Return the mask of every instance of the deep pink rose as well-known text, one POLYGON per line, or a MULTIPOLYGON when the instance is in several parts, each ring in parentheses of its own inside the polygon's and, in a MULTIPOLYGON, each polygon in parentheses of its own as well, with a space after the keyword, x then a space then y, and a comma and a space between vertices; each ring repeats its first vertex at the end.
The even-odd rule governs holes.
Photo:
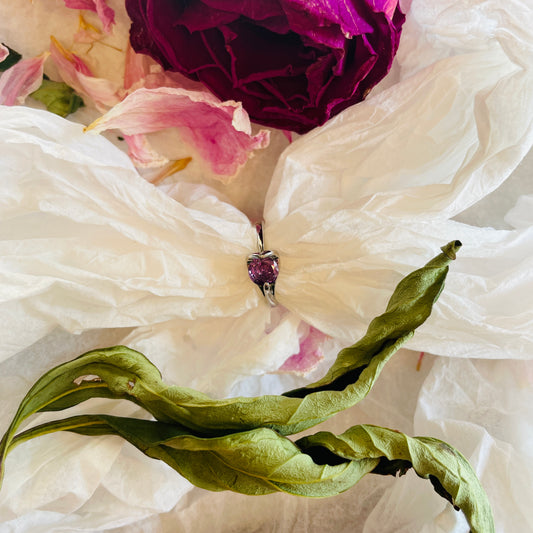
POLYGON ((396 0, 126 0, 126 6, 132 22, 130 40, 135 51, 151 55, 167 70, 177 71, 204 84, 221 100, 240 100, 253 121, 264 125, 303 133, 324 122, 347 107, 362 100, 371 88, 381 80, 389 70, 398 46, 404 17, 396 0))

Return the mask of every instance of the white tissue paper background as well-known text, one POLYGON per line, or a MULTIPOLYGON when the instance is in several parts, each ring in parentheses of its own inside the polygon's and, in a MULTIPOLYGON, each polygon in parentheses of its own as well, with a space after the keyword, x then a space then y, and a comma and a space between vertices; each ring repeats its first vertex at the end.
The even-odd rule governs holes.
MULTIPOLYGON (((179 182, 157 188, 144 181, 121 151, 105 138, 83 134, 81 126, 44 112, 21 107, 0 109, 0 431, 4 432, 27 388, 46 370, 87 350, 123 342, 143 352, 161 369, 167 382, 194 387, 215 396, 277 393, 322 375, 339 348, 360 338, 372 318, 382 312, 397 281, 438 253, 438 247, 455 238, 464 243, 433 313, 405 349, 393 358, 364 402, 319 427, 340 432, 355 424, 370 423, 391 427, 412 435, 429 435, 448 441, 469 458, 492 502, 498 533, 532 531, 533 347, 533 182, 533 157, 525 158, 533 143, 533 12, 527 1, 508 1, 503 11, 499 1, 414 0, 410 5, 400 47, 391 75, 367 99, 288 146, 275 135, 272 146, 249 162, 231 187, 201 185, 194 167, 178 174, 179 182), (285 310, 270 310, 247 275, 245 259, 257 246, 251 218, 263 215, 266 244, 282 257, 276 293, 285 310), (301 319, 331 336, 322 366, 306 377, 275 372, 297 350, 301 319), (415 370, 420 350, 427 352, 420 371, 415 370)), ((150 460, 116 438, 90 438, 58 433, 26 443, 9 454, 0 500, 0 532, 149 532, 352 531, 366 533, 461 533, 469 530, 461 515, 434 493, 429 483, 409 474, 399 479, 368 476, 348 492, 328 500, 308 500, 280 494, 257 498, 228 493, 208 493, 195 488, 163 464, 150 460)), ((77 13, 52 0, 39 0, 27 5, 9 5, 0 23, 0 40, 26 55, 42 53, 51 33, 68 41, 77 27, 77 13)), ((141 416, 136 405, 97 400, 75 410, 141 416)), ((116 74, 117 53, 101 48, 97 58, 102 71, 116 74)), ((120 2, 110 2, 117 11, 116 41, 125 43, 128 23, 120 2)))

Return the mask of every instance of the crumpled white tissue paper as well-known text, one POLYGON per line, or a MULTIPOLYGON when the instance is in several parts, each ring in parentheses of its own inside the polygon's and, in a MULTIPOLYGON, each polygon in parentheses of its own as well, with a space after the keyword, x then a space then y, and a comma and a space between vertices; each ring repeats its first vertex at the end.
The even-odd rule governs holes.
MULTIPOLYGON (((370 395, 358 406, 320 427, 340 432, 357 423, 381 424, 411 434, 436 436, 453 444, 470 459, 493 505, 498 533, 533 530, 531 464, 533 360, 533 259, 532 189, 517 181, 511 211, 489 211, 482 206, 487 196, 494 197, 533 145, 533 13, 526 1, 494 1, 413 0, 391 77, 366 100, 292 143, 279 157, 263 206, 265 244, 281 257, 275 295, 288 312, 275 315, 247 277, 246 256, 256 250, 255 228, 245 213, 257 213, 256 206, 238 208, 211 188, 188 182, 187 170, 179 174, 184 183, 157 188, 144 181, 121 151, 104 138, 83 134, 82 126, 30 108, 0 108, 0 431, 4 432, 26 390, 42 372, 89 349, 125 342, 142 351, 162 369, 167 382, 193 386, 216 396, 279 392, 312 378, 274 373, 287 357, 298 351, 298 328, 302 319, 332 337, 317 375, 322 374, 339 348, 360 338, 372 318, 382 312, 397 281, 438 253, 438 247, 455 238, 464 242, 434 312, 407 346, 430 353, 416 372, 418 353, 404 349, 390 362, 370 395), (477 209, 489 222, 481 227, 469 224, 477 209)), ((468 531, 462 517, 413 474, 399 480, 369 476, 345 494, 329 500, 304 500, 280 494, 255 499, 235 494, 212 494, 196 489, 163 464, 145 458, 118 439, 55 434, 22 445, 10 454, 0 498, 0 533, 79 531, 151 532, 352 531, 367 533, 456 533, 468 531)), ((134 405, 100 400, 76 409, 134 416, 140 413, 134 405)), ((39 0, 40 9, 52 6, 54 26, 65 10, 61 1, 39 0)), ((0 23, 6 37, 14 35, 16 16, 0 23)), ((253 189, 253 163, 238 178, 253 189)))

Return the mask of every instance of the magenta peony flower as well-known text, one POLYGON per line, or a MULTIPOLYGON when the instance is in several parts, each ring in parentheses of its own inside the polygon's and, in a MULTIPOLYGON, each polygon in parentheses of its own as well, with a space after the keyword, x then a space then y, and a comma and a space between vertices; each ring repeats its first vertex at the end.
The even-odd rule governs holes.
POLYGON ((176 71, 203 83, 221 100, 240 100, 253 121, 264 125, 303 133, 324 122, 347 107, 361 100, 388 72, 397 49, 404 17, 396 0, 126 0, 126 6, 132 22, 130 33, 131 44, 136 51, 150 55, 166 69, 176 71))

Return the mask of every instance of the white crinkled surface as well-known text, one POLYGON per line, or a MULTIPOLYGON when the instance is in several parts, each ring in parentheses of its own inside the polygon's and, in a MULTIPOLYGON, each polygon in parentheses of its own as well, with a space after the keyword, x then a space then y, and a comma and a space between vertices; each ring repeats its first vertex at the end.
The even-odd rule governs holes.
MULTIPOLYGON (((216 396, 280 392, 322 374, 339 347, 360 337, 372 317, 381 312, 397 280, 432 257, 445 242, 458 238, 464 243, 435 311, 408 346, 428 352, 417 373, 418 351, 403 350, 394 357, 365 401, 319 427, 339 432, 356 423, 370 423, 392 427, 412 435, 431 435, 452 443, 470 459, 493 505, 497 532, 512 533, 533 530, 531 462, 533 361, 533 231, 531 222, 533 117, 532 11, 525 1, 510 1, 503 12, 498 1, 413 1, 392 76, 365 102, 345 111, 326 125, 295 141, 281 156, 265 199, 265 243, 280 253, 282 270, 276 286, 279 300, 290 312, 273 317, 246 276, 245 257, 255 250, 254 229, 244 213, 254 217, 261 213, 265 184, 251 181, 258 169, 267 177, 285 144, 280 138, 247 165, 235 184, 218 192, 198 184, 197 167, 177 175, 184 183, 155 189, 140 178, 125 156, 102 138, 83 135, 80 127, 44 113, 22 108, 0 108, 0 329, 0 429, 3 433, 28 387, 45 370, 88 349, 123 342, 146 353, 162 370, 166 381, 195 387, 216 396), (323 366, 304 378, 274 372, 298 347, 297 331, 301 317, 332 336, 323 366), (278 325, 266 334, 270 321, 278 325)), ((413 474, 397 479, 368 476, 350 491, 329 500, 308 500, 281 494, 257 498, 228 493, 207 493, 193 487, 164 465, 146 458, 118 439, 55 434, 27 443, 10 453, 0 499, 0 533, 79 531, 149 532, 354 531, 365 533, 461 533, 468 530, 461 516, 413 474)), ((76 16, 56 0, 39 0, 30 5, 10 5, 0 25, 0 39, 23 53, 40 54, 51 31, 66 40, 76 30, 76 16), (20 33, 20 20, 37 30, 20 33)), ((97 400, 74 411, 140 415, 137 406, 97 400)), ((118 55, 107 50, 97 61, 107 71, 118 55)), ((124 41, 125 15, 120 12, 116 40, 124 41)))

